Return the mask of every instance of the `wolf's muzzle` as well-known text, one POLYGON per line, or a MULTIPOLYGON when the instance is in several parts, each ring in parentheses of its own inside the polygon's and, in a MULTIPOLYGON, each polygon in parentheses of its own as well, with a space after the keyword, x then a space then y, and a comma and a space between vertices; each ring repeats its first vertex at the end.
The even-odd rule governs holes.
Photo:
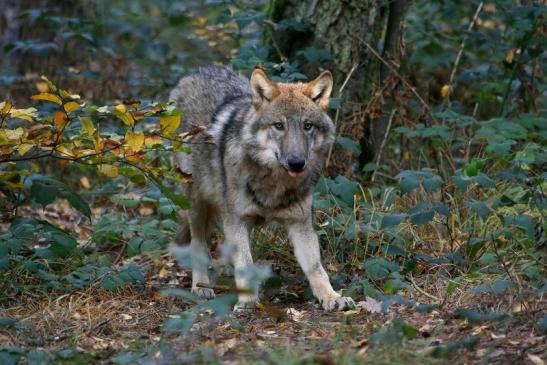
POLYGON ((287 160, 287 164, 290 171, 295 172, 302 172, 305 166, 306 162, 306 160, 302 158, 295 156, 290 156, 287 160))

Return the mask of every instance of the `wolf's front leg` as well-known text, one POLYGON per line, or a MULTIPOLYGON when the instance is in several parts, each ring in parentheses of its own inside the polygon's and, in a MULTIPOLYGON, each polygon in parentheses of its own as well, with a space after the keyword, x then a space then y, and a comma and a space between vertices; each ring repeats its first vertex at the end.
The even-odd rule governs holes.
POLYGON ((224 218, 225 245, 227 244, 231 257, 234 268, 236 286, 239 290, 251 292, 249 293, 240 293, 237 304, 234 309, 236 311, 254 308, 258 300, 258 286, 251 287, 247 270, 253 262, 250 248, 249 237, 249 225, 238 217, 234 216, 224 218))
POLYGON ((313 229, 311 220, 307 223, 297 223, 287 224, 287 229, 290 240, 294 248, 295 255, 301 267, 308 279, 314 296, 318 299, 324 309, 328 311, 335 310, 347 310, 355 307, 354 301, 349 297, 343 297, 334 291, 330 283, 328 276, 321 263, 319 245, 317 234, 313 229))

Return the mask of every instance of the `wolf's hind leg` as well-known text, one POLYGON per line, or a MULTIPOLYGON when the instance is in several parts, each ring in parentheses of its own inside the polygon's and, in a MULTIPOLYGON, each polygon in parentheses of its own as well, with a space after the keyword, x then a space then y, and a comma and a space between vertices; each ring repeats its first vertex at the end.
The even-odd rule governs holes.
POLYGON ((209 205, 202 202, 192 205, 192 209, 188 213, 188 218, 191 236, 190 245, 192 252, 192 293, 202 298, 209 299, 216 297, 213 289, 207 288, 202 288, 197 286, 198 283, 209 285, 211 284, 208 271, 211 261, 208 246, 208 241, 211 237, 216 219, 216 215, 213 208, 209 205))
POLYGON ((319 301, 325 310, 330 311, 336 309, 341 310, 345 310, 356 307, 354 301, 349 297, 343 297, 334 291, 330 283, 328 276, 321 263, 318 238, 310 222, 306 224, 299 223, 287 224, 287 229, 290 240, 294 248, 295 255, 303 271, 309 280, 310 286, 314 295, 319 301))

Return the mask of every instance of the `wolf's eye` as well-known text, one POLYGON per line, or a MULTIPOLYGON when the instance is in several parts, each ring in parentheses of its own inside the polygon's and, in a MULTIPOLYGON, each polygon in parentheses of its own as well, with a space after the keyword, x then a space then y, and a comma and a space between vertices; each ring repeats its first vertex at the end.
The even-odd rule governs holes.
POLYGON ((308 131, 312 129, 313 128, 313 124, 308 122, 304 123, 304 130, 308 131))
POLYGON ((283 130, 284 128, 284 124, 280 122, 278 122, 274 124, 274 127, 278 130, 283 130))

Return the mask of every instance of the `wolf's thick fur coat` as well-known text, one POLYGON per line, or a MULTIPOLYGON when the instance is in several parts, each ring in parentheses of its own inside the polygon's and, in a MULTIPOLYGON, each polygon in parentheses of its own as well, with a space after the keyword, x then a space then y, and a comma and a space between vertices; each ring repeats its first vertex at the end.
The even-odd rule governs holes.
MULTIPOLYGON (((195 123, 206 128, 202 136, 192 144, 192 154, 177 154, 177 162, 182 171, 192 174, 192 182, 185 188, 192 207, 186 213, 187 224, 182 225, 179 243, 187 243, 196 252, 208 258, 207 243, 219 218, 223 220, 225 245, 229 246, 238 289, 249 289, 249 283, 244 274, 245 268, 252 263, 249 235, 253 225, 274 220, 281 222, 286 228, 297 259, 308 279, 314 295, 326 310, 351 308, 354 304, 351 298, 341 296, 333 290, 320 259, 318 239, 312 225, 312 193, 329 149, 335 138, 335 128, 326 111, 332 87, 332 76, 326 71, 310 83, 277 83, 270 81, 262 70, 255 70, 250 80, 230 69, 218 67, 203 67, 181 79, 169 98, 185 113, 184 129, 195 123)), ((210 298, 214 296, 213 289, 197 287, 198 282, 210 284, 207 261, 193 260, 192 291, 200 296, 210 298)), ((253 294, 241 294, 236 308, 245 308, 257 302, 257 288, 252 288, 253 294)))

